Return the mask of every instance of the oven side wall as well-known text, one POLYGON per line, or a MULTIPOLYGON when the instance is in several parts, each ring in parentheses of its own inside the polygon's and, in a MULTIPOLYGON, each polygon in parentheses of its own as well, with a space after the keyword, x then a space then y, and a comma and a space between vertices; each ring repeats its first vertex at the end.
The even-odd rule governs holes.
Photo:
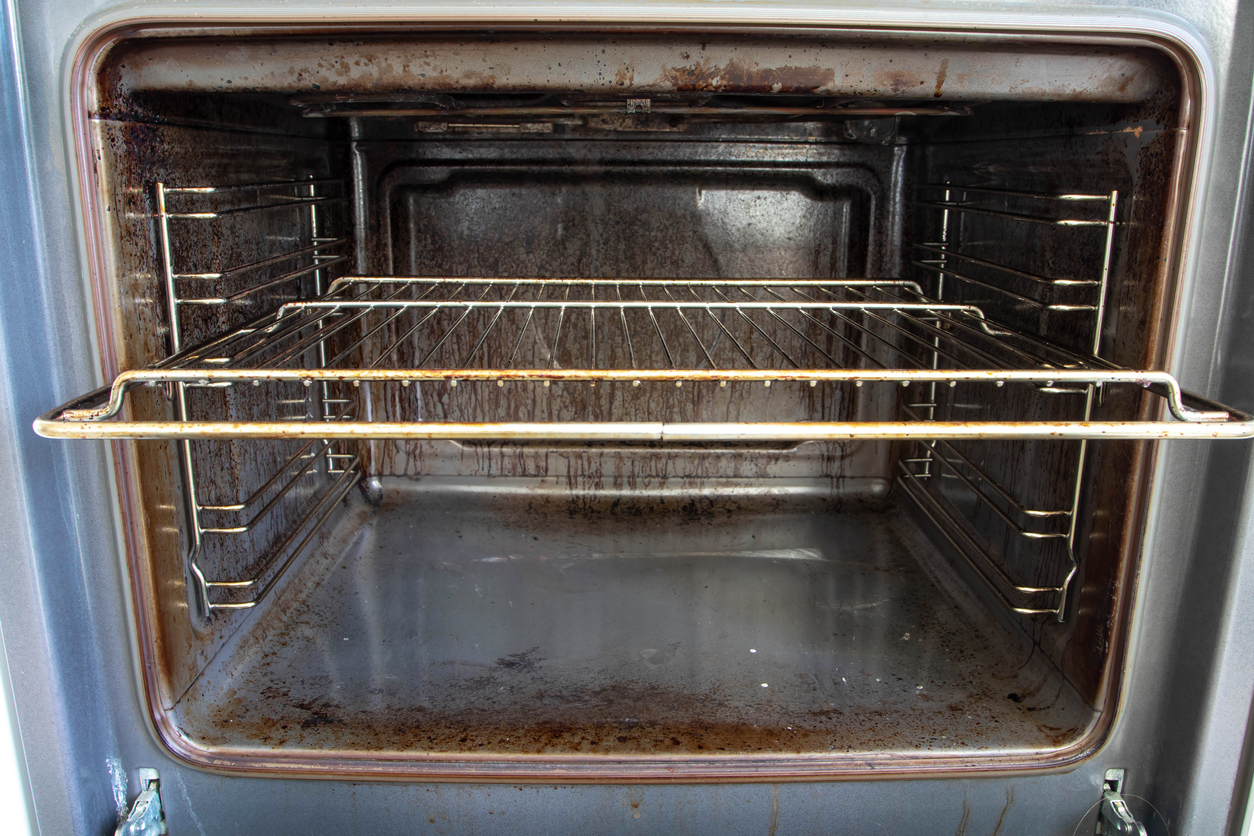
MULTIPOLYGON (((1029 224, 961 215, 944 229, 952 247, 961 248, 970 240, 981 255, 1003 264, 1041 264, 1040 272, 1052 278, 1101 280, 1106 284, 1098 356, 1129 368, 1159 368, 1175 278, 1169 263, 1171 214, 1176 196, 1172 173, 1179 147, 1187 144, 1189 131, 1179 106, 1180 84, 1165 82, 1157 95, 1138 105, 1092 105, 1071 110, 1043 107, 1011 115, 996 105, 976 113, 962 132, 943 122, 923 136, 917 162, 919 183, 987 183, 1039 193, 1117 194, 1117 224, 1103 263, 1101 235, 1044 234, 1029 224)), ((1022 627, 1094 705, 1101 705, 1117 682, 1118 665, 1109 663, 1108 650, 1120 641, 1116 635, 1143 526, 1145 477, 1152 467, 1152 445, 1127 442, 982 441, 950 444, 977 461, 1030 508, 1070 507, 1076 487, 1076 463, 1083 454, 1075 553, 1078 566, 1065 621, 1022 618, 1022 627)), ((939 286, 936 270, 924 266, 920 241, 939 239, 936 210, 917 208, 914 239, 906 260, 915 264, 914 277, 946 300, 979 303, 990 316, 1040 333, 1054 342, 1092 351, 1097 313, 1077 310, 1044 310, 1013 301, 956 276, 981 274, 960 261, 944 265, 952 271, 939 286)), ((973 520, 986 541, 998 544, 1020 577, 1029 577, 1034 564, 1045 566, 1066 556, 1065 548, 1042 549, 1039 541, 1011 538, 1002 520, 986 515, 973 520)), ((1106 391, 1094 401, 1095 416, 1135 413, 1137 393, 1106 391)), ((1055 286, 1043 299, 1055 304, 1096 301, 1095 291, 1055 286)), ((991 421, 1005 404, 993 399, 978 413, 967 408, 964 417, 991 421)), ((951 484, 947 490, 961 497, 970 495, 951 484)))
MULTIPOLYGON (((280 129, 260 132, 243 124, 213 130, 196 124, 170 125, 135 114, 97 116, 92 122, 100 205, 100 225, 109 257, 97 290, 113 315, 115 343, 111 348, 118 369, 142 368, 169 356, 170 314, 156 213, 154 185, 178 186, 272 181, 332 173, 331 143, 315 137, 292 136, 280 129)), ((252 617, 252 611, 225 611, 206 618, 196 615, 187 557, 193 548, 179 442, 149 441, 116 447, 120 475, 139 512, 129 514, 128 547, 137 558, 133 570, 145 590, 139 599, 154 626, 151 676, 155 678, 158 703, 163 710, 173 706, 229 635, 252 617)), ((192 445, 200 502, 238 501, 276 469, 295 446, 201 441, 192 445)), ((209 579, 245 577, 283 533, 282 524, 299 515, 306 491, 296 490, 269 514, 260 516, 254 503, 243 516, 257 514, 258 525, 246 534, 223 537, 206 536, 197 560, 209 579)), ((201 242, 171 234, 174 272, 219 268, 235 259, 253 260, 269 254, 256 249, 277 236, 299 236, 303 230, 290 217, 271 224, 233 224, 201 242)), ((184 306, 181 312, 183 345, 202 342, 226 324, 254 316, 263 308, 254 304, 229 308, 184 306)), ((171 392, 150 391, 137 408, 160 420, 172 412, 171 392)), ((202 526, 238 523, 234 516, 203 514, 202 526)), ((267 306, 294 298, 290 284, 261 302, 267 306)))

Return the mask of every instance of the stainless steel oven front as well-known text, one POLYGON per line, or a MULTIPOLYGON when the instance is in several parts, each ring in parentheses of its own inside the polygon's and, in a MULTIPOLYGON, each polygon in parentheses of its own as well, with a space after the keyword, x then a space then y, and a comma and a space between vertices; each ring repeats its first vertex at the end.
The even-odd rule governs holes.
POLYGON ((257 7, 9 3, 4 49, 7 308, 2 315, 9 569, 0 622, 34 821, 52 832, 587 831, 1075 832, 1237 832, 1247 826, 1247 727, 1254 677, 1242 640, 1252 591, 1245 567, 1251 416, 1245 192, 1254 65, 1249 15, 1211 3, 1184 10, 1103 7, 742 5, 257 7))

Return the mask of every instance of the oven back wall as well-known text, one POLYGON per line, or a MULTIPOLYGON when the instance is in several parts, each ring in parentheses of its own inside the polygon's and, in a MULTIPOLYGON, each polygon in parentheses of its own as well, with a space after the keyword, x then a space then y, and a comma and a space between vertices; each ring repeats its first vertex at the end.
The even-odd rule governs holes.
MULTIPOLYGON (((365 274, 471 277, 710 278, 850 278, 894 276, 900 272, 905 146, 850 144, 836 125, 696 126, 685 132, 603 134, 599 139, 525 137, 500 139, 473 133, 434 133, 417 142, 386 138, 413 128, 401 121, 354 119, 352 149, 362 189, 358 261, 365 274)), ((528 384, 449 386, 439 383, 376 391, 376 414, 459 421, 470 415, 508 416, 510 420, 587 421, 761 421, 791 414, 797 420, 847 420, 892 410, 896 393, 876 388, 692 384, 682 390, 666 385, 560 383, 544 388, 528 384)), ((806 444, 791 450, 720 452, 510 447, 510 454, 492 458, 491 475, 544 477, 560 473, 574 491, 658 489, 669 479, 808 479, 829 482, 834 496, 882 498, 892 477, 890 443, 806 444)), ((692 346, 679 321, 667 318, 659 340, 642 331, 625 341, 621 323, 603 316, 594 326, 574 314, 559 322, 552 312, 541 312, 521 347, 534 368, 550 365, 548 340, 558 336, 557 362, 576 366, 609 352, 637 352, 617 363, 664 368, 663 346, 692 346)), ((381 475, 435 476, 467 467, 459 445, 399 441, 368 444, 368 469, 381 475)), ((471 356, 488 322, 476 321, 456 332, 442 350, 453 365, 471 356)), ((714 352, 727 339, 698 314, 697 326, 714 352)), ((362 352, 376 357, 396 334, 383 329, 362 352)), ((846 350, 830 333, 806 335, 837 355, 846 350)), ((404 349, 408 363, 419 364, 428 347, 416 342, 404 349)), ((799 342, 783 347, 804 358, 810 347, 799 342)), ((749 344, 750 353, 770 353, 771 346, 749 344)), ((496 327, 510 334, 520 323, 511 320, 496 327)), ((470 285, 461 294, 471 299, 477 291, 470 285)), ((628 281, 619 294, 636 292, 628 281)))

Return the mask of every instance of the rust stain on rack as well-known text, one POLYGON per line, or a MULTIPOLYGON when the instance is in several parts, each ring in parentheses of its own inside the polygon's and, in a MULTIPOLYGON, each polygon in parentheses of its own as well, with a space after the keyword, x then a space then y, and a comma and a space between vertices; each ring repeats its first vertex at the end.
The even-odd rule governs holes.
POLYGON ((120 438, 145 439, 196 438, 291 438, 420 439, 680 441, 735 442, 877 439, 965 439, 988 438, 1040 439, 1093 439, 1254 438, 1254 424, 1244 421, 1204 424, 1181 422, 1021 422, 723 423, 606 422, 518 423, 364 422, 311 423, 283 422, 77 422, 37 419, 35 431, 48 438, 120 438))

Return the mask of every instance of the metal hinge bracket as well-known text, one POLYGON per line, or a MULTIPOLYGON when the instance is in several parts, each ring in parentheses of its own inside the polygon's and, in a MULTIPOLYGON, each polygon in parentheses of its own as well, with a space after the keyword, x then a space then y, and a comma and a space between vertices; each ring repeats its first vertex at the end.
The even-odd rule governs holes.
POLYGON ((124 820, 119 823, 115 831, 115 836, 166 836, 167 832, 159 789, 160 785, 159 773, 156 769, 142 768, 139 772, 141 792, 131 806, 124 820))
POLYGON ((1122 796, 1125 769, 1108 769, 1105 774, 1102 795, 1095 832, 1096 836, 1146 836, 1146 828, 1132 816, 1122 796))

